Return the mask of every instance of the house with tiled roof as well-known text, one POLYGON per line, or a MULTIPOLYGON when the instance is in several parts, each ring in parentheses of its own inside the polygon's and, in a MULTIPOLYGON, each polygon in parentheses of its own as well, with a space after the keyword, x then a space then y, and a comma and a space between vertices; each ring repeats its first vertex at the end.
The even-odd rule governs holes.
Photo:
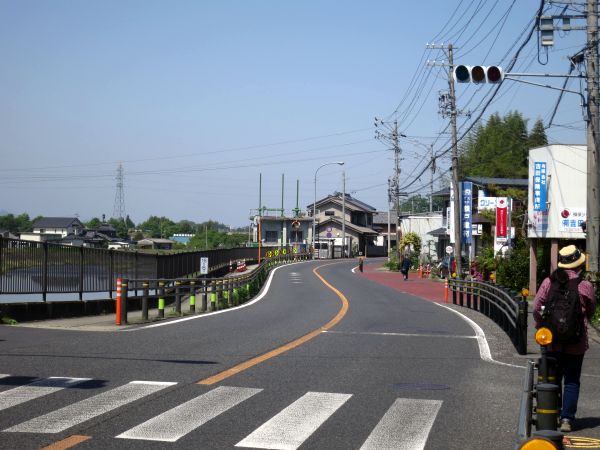
POLYGON ((356 253, 365 255, 369 248, 374 247, 378 232, 373 229, 373 217, 377 213, 377 209, 347 194, 337 192, 307 206, 308 213, 312 218, 314 210, 315 228, 314 244, 327 243, 330 247, 339 246, 341 257, 341 249, 343 245, 343 233, 346 239, 345 245, 350 254, 356 253))
POLYGON ((25 240, 39 242, 58 242, 70 235, 73 236, 79 236, 84 233, 85 227, 81 221, 75 217, 42 217, 34 222, 32 225, 33 232, 28 232, 20 233, 20 239, 25 240))

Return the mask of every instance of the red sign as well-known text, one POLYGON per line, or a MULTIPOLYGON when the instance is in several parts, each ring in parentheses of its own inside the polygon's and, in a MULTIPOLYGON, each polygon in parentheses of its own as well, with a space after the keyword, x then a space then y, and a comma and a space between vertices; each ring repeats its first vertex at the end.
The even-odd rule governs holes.
POLYGON ((508 217, 508 203, 507 198, 498 198, 497 202, 496 215, 496 237, 507 237, 508 217))

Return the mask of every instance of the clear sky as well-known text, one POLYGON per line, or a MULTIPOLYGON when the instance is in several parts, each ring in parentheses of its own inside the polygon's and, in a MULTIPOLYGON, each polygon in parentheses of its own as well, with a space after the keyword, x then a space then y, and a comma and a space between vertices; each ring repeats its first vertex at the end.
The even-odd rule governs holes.
MULTIPOLYGON (((282 173, 285 177, 284 208, 289 211, 296 206, 296 183, 299 179, 299 203, 301 210, 313 202, 315 169, 326 162, 345 161, 345 166, 326 166, 318 171, 317 197, 342 189, 342 168, 345 172, 346 192, 381 210, 387 210, 387 180, 393 170, 393 155, 387 144, 374 138, 373 117, 399 122, 402 152, 400 184, 407 191, 429 192, 429 171, 417 180, 432 144, 437 155, 449 149, 448 119, 438 115, 438 93, 448 89, 446 58, 441 50, 426 50, 426 43, 455 45, 455 64, 498 64, 506 66, 526 39, 540 2, 532 0, 329 1, 234 0, 158 1, 0 0, 0 213, 79 217, 83 220, 114 214, 117 165, 123 163, 125 210, 136 224, 155 214, 200 222, 211 218, 232 226, 247 226, 251 209, 258 208, 259 176, 262 172, 262 205, 281 208, 282 173)), ((547 125, 559 92, 506 80, 482 117, 517 110, 532 122, 541 117, 547 125)), ((583 31, 556 32, 556 44, 549 52, 538 50, 537 31, 523 48, 512 72, 567 73, 567 57, 582 49, 586 37, 583 31)), ((585 143, 585 125, 578 95, 565 94, 548 134, 551 143, 585 143)), ((494 90, 493 85, 457 85, 457 106, 473 115, 459 118, 459 135, 474 121, 494 90)), ((436 190, 450 166, 449 158, 441 158, 434 176, 436 190)), ((527 78, 534 82, 560 86, 563 79, 527 78)), ((568 88, 580 91, 580 80, 572 80, 568 88)), ((557 12, 557 7, 546 7, 548 13, 557 12)))

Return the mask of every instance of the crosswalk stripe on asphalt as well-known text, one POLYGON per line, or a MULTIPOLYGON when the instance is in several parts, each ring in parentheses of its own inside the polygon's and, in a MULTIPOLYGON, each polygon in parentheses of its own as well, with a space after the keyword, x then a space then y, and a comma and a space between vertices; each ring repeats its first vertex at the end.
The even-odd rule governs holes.
POLYGON ((57 433, 101 415, 134 401, 178 383, 142 381, 133 381, 127 384, 59 409, 4 430, 8 432, 51 433, 57 433))
MULTIPOLYGON (((237 443, 236 447, 290 450, 296 450, 351 398, 351 394, 316 392, 307 392, 237 443)), ((230 410, 262 391, 264 389, 220 386, 164 412, 116 436, 116 438, 168 442, 175 442, 220 415, 230 410)), ((171 382, 133 381, 123 385, 5 429, 3 432, 58 433, 178 383, 171 382)), ((402 450, 423 450, 442 404, 440 400, 397 398, 374 428, 360 449, 365 450, 395 449, 402 450)), ((0 392, 0 411, 77 385, 91 379, 85 378, 51 377, 0 392)))
POLYGON ((74 386, 90 379, 88 378, 50 377, 45 379, 39 380, 26 385, 17 387, 6 391, 0 392, 0 411, 52 393, 62 390, 62 389, 74 386))
POLYGON ((200 426, 263 390, 261 389, 230 387, 219 387, 167 411, 117 436, 118 438, 174 442, 200 426))
POLYGON ((431 427, 443 402, 436 400, 398 398, 381 419, 363 445, 360 450, 394 449, 401 450, 424 450, 431 427))
POLYGON ((295 450, 312 434, 338 409, 350 398, 351 394, 308 392, 257 429, 247 437, 238 443, 236 447, 245 447, 267 449, 295 450))

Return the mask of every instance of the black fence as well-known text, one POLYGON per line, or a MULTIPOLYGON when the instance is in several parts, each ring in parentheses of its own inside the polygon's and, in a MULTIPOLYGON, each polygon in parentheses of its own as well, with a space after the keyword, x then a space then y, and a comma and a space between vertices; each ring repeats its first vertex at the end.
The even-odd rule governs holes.
POLYGON ((276 256, 271 250, 271 255, 262 261, 256 268, 246 273, 230 273, 223 277, 205 277, 165 279, 123 279, 121 284, 122 296, 117 298, 116 314, 117 324, 128 324, 128 310, 142 310, 142 322, 165 318, 165 312, 166 306, 171 305, 173 314, 177 316, 220 310, 240 305, 255 296, 264 284, 271 270, 281 265, 303 261, 310 259, 312 255, 307 253, 278 251, 276 256), (182 311, 182 304, 185 299, 189 302, 188 311, 182 311), (157 317, 150 317, 148 310, 157 308, 157 317))
POLYGON ((473 281, 450 279, 449 286, 452 291, 452 303, 479 311, 497 323, 507 334, 511 339, 518 353, 524 356, 527 352, 527 325, 528 303, 520 295, 505 288, 488 282, 473 281))
MULTIPOLYGON (((250 247, 164 254, 67 246, 45 242, 43 243, 10 239, 0 237, 0 294, 42 294, 45 301, 46 294, 57 293, 78 293, 81 300, 83 293, 100 292, 107 292, 112 299, 117 278, 140 279, 169 279, 191 276, 200 272, 201 257, 207 257, 209 264, 208 273, 215 273, 228 267, 233 260, 253 261, 258 259, 259 249, 250 247)), ((274 248, 261 248, 261 259, 274 248)), ((300 252, 300 249, 278 249, 278 252, 300 252)))

